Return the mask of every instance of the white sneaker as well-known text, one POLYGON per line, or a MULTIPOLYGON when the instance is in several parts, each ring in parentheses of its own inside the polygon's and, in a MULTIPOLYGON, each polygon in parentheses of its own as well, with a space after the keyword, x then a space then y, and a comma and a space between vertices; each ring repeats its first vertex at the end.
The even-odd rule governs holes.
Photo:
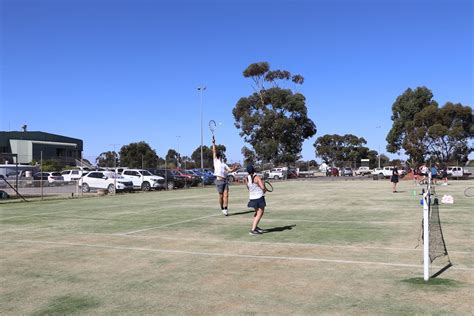
POLYGON ((227 209, 223 209, 222 212, 225 216, 228 216, 228 210, 227 209))

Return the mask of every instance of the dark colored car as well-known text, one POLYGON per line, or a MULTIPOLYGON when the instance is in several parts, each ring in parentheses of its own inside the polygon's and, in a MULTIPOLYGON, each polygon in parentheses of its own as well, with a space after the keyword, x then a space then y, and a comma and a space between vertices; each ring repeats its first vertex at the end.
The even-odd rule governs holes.
POLYGON ((177 188, 184 188, 186 184, 186 178, 183 176, 174 173, 173 170, 169 169, 148 169, 150 172, 154 174, 162 177, 166 179, 165 180, 166 188, 170 190, 177 188))
POLYGON ((192 172, 196 175, 200 177, 201 177, 201 181, 206 185, 214 184, 215 182, 216 176, 213 175, 213 173, 205 170, 201 171, 200 169, 194 169, 189 171, 192 172))
POLYGON ((186 170, 180 169, 175 169, 171 171, 176 175, 179 175, 185 177, 186 181, 186 186, 188 187, 193 186, 197 186, 200 182, 201 184, 201 177, 194 174, 190 173, 186 170))
POLYGON ((296 169, 293 168, 289 168, 287 174, 287 178, 290 179, 294 179, 298 178, 298 174, 296 169))
POLYGON ((344 167, 342 170, 342 176, 353 176, 353 172, 352 168, 348 167, 344 167))

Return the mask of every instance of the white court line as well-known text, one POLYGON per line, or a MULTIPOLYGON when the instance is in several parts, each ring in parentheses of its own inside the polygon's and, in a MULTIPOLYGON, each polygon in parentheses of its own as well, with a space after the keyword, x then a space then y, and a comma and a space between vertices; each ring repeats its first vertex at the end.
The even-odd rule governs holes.
MULTIPOLYGON (((248 244, 256 245, 273 246, 287 246, 325 248, 334 248, 353 249, 384 250, 407 251, 413 251, 420 252, 423 250, 420 248, 407 248, 387 247, 365 246, 336 245, 328 245, 312 243, 292 243, 270 242, 254 242, 238 240, 228 240, 191 238, 184 238, 180 237, 176 238, 165 236, 131 235, 118 235, 120 236, 133 238, 156 239, 162 239, 174 241, 183 241, 206 242, 225 243, 248 244)), ((458 254, 474 255, 474 252, 462 251, 450 251, 447 253, 458 254)), ((116 236, 118 234, 112 234, 116 236)))
MULTIPOLYGON (((167 236, 145 235, 129 235, 121 233, 109 233, 87 232, 74 232, 73 235, 94 235, 114 237, 122 237, 140 239, 161 239, 175 241, 209 242, 220 243, 227 243, 244 244, 274 246, 288 246, 312 248, 331 248, 354 249, 358 250, 363 249, 373 250, 406 251, 413 251, 420 252, 422 248, 411 248, 389 247, 365 246, 337 245, 328 245, 313 243, 293 243, 271 242, 253 242, 241 240, 233 240, 213 239, 207 238, 203 239, 199 238, 187 238, 179 237, 175 238, 167 236)), ((43 232, 48 229, 57 235, 66 235, 71 234, 67 231, 61 231, 53 230, 56 228, 50 227, 43 227, 45 228, 31 229, 23 228, 3 230, 2 233, 21 231, 32 232, 43 232)), ((449 254, 455 254, 474 255, 474 252, 466 251, 449 251, 449 254)))
MULTIPOLYGON (((18 218, 31 217, 40 217, 46 215, 59 214, 73 212, 80 212, 86 210, 90 210, 87 208, 81 208, 83 209, 63 210, 62 210, 54 212, 43 213, 24 215, 19 215, 3 218, 0 215, 0 221, 18 218)), ((131 212, 131 211, 119 213, 115 215, 121 216, 137 214, 141 214, 143 215, 161 213, 156 211, 157 210, 153 210, 153 213, 148 213, 141 211, 131 212)), ((112 205, 110 206, 105 206, 100 208, 101 211, 105 208, 115 208, 116 206, 117 205, 112 205)), ((77 218, 80 219, 80 217, 77 218)))
MULTIPOLYGON (((73 212, 78 212, 86 210, 88 210, 88 208, 82 208, 78 209, 61 210, 54 212, 40 213, 24 215, 20 215, 12 216, 4 218, 0 217, 0 221, 18 218, 31 217, 40 217, 44 215, 59 214, 73 212)), ((117 206, 113 205, 115 206, 107 206, 101 207, 101 210, 105 208, 114 208, 117 206)))
MULTIPOLYGON (((195 255, 200 256, 226 257, 237 258, 255 259, 274 260, 302 261, 350 264, 375 265, 384 266, 400 267, 421 268, 424 265, 382 262, 360 261, 347 260, 300 257, 280 256, 258 255, 247 255, 243 254, 221 253, 202 252, 190 251, 159 249, 135 247, 126 247, 102 245, 83 244, 79 243, 55 242, 46 241, 24 240, 9 240, 5 241, 0 241, 0 243, 19 243, 42 244, 46 244, 64 246, 68 246, 92 248, 122 250, 168 253, 175 254, 195 255)), ((461 268, 453 266, 453 268, 457 270, 468 271, 474 271, 474 268, 461 268)), ((441 268, 443 267, 433 266, 433 268, 441 268)))
MULTIPOLYGON (((300 222, 321 223, 348 223, 369 224, 416 224, 419 222, 413 221, 363 221, 353 220, 355 221, 349 220, 315 220, 297 219, 275 218, 265 218, 265 221, 273 221, 300 222)), ((229 215, 232 216, 231 212, 229 215)))
POLYGON ((122 233, 118 233, 115 235, 129 235, 137 233, 146 231, 153 230, 165 227, 176 225, 188 222, 190 222, 202 219, 211 218, 209 217, 224 216, 221 214, 212 214, 214 215, 202 216, 204 217, 195 218, 167 224, 162 225, 154 227, 151 227, 139 230, 128 232, 122 233))
POLYGON ((8 220, 12 219, 28 217, 32 217, 42 215, 47 215, 61 213, 68 212, 66 211, 55 211, 57 212, 53 212, 38 214, 20 215, 19 215, 3 218, 4 217, 0 217, 0 221, 8 220))

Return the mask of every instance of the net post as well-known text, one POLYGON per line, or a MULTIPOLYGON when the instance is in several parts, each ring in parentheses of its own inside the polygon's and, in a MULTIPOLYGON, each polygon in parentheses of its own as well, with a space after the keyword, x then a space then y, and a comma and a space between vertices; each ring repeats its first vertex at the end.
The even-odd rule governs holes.
POLYGON ((430 277, 429 274, 430 261, 429 250, 430 243, 429 232, 429 218, 430 214, 429 213, 430 209, 431 197, 431 170, 427 173, 428 180, 427 189, 423 196, 423 242, 424 240, 423 249, 423 259, 424 277, 424 281, 428 281, 430 277))
POLYGON ((424 193, 423 200, 423 256, 424 280, 427 281, 429 280, 429 266, 430 262, 429 253, 429 204, 428 206, 429 200, 428 202, 429 197, 429 193, 428 191, 424 193))

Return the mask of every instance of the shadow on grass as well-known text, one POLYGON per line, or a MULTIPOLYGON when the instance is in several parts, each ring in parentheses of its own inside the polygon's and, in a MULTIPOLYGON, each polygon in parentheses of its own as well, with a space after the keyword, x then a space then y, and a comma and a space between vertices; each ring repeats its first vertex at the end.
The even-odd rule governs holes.
POLYGON ((246 214, 250 213, 254 213, 254 211, 253 210, 249 210, 249 211, 238 212, 234 213, 229 213, 228 216, 233 216, 246 214))
POLYGON ((426 281, 421 277, 417 277, 419 278, 415 278, 405 279, 400 282, 405 283, 406 283, 419 287, 428 287, 444 289, 453 288, 457 288, 463 285, 462 284, 462 283, 458 281, 448 279, 438 278, 431 278, 427 281, 426 281))
POLYGON ((100 301, 93 297, 84 296, 86 297, 78 296, 67 295, 65 296, 56 297, 49 301, 47 306, 40 310, 33 313, 33 315, 37 316, 42 315, 63 315, 81 313, 85 312, 85 310, 92 309, 100 306, 100 301))
POLYGON ((276 227, 272 228, 266 229, 265 228, 264 233, 280 232, 288 230, 292 230, 296 225, 289 225, 285 226, 276 227))

